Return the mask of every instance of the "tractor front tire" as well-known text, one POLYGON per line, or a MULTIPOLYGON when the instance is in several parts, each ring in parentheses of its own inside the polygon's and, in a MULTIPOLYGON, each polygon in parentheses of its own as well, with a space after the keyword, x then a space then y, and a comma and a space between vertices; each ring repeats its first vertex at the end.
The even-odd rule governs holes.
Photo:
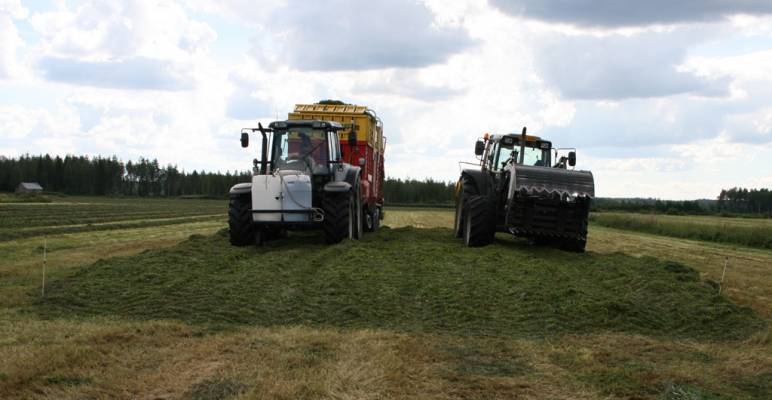
POLYGON ((492 243, 495 237, 495 209, 490 199, 485 196, 473 195, 468 197, 465 203, 464 221, 463 232, 464 242, 467 247, 478 247, 485 246, 492 243))
POLYGON ((456 210, 454 224, 454 236, 461 239, 464 235, 465 207, 466 202, 469 197, 475 195, 479 195, 479 192, 474 183, 462 177, 461 180, 461 189, 456 204, 456 210))
POLYGON ((345 238, 349 237, 351 233, 351 218, 355 217, 352 212, 352 205, 353 197, 351 192, 337 193, 328 192, 324 194, 323 203, 324 216, 323 227, 327 244, 339 243, 345 238))
POLYGON ((228 215, 230 243, 235 246, 246 246, 255 243, 255 226, 252 217, 251 200, 248 196, 243 195, 239 196, 233 196, 230 198, 228 215))

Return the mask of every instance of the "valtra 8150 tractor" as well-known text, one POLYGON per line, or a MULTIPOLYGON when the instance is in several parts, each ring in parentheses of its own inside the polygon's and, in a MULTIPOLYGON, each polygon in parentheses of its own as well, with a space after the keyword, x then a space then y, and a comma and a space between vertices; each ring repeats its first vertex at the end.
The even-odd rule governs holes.
POLYGON ((456 237, 463 238, 466 246, 484 246, 493 242, 495 232, 507 232, 517 236, 530 238, 534 242, 553 245, 567 250, 581 252, 585 250, 590 202, 594 196, 594 180, 591 172, 568 169, 575 166, 576 160, 575 151, 571 151, 553 162, 553 154, 557 159, 558 151, 553 149, 551 142, 527 135, 524 127, 522 134, 486 135, 475 144, 475 155, 480 157, 480 168, 463 169, 456 187, 456 213, 454 230, 456 237))
POLYGON ((342 161, 361 168, 360 181, 363 216, 363 226, 366 231, 373 231, 377 230, 384 215, 383 210, 384 199, 383 195, 385 138, 383 134, 383 124, 374 111, 364 106, 348 104, 334 100, 325 100, 312 104, 296 104, 294 111, 288 115, 288 120, 320 120, 337 122, 344 127, 338 131, 339 139, 342 144, 342 161))
MULTIPOLYGON (((289 120, 272 122, 268 128, 244 128, 241 137, 242 148, 248 146, 250 133, 260 133, 262 137, 260 159, 254 159, 254 174, 251 181, 233 186, 230 191, 229 217, 230 241, 234 245, 260 244, 267 240, 284 235, 287 231, 319 228, 323 229, 328 243, 336 243, 346 238, 359 239, 366 230, 375 231, 378 227, 382 213, 383 147, 378 148, 378 158, 367 158, 372 152, 370 142, 360 144, 357 138, 360 131, 371 127, 354 117, 348 128, 334 120, 333 116, 303 115, 291 112, 289 120), (378 160, 378 166, 368 165, 374 160, 378 160)), ((362 114, 377 130, 378 138, 382 140, 382 127, 375 114, 360 106, 362 114)))

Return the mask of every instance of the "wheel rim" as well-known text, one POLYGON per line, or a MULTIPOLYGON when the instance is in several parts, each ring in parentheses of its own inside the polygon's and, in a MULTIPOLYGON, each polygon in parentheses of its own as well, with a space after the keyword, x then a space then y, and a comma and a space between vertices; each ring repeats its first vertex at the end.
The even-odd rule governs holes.
POLYGON ((348 220, 349 230, 349 239, 352 239, 354 235, 354 226, 355 210, 355 206, 353 202, 353 195, 350 195, 349 204, 349 216, 348 220))
POLYGON ((459 202, 457 204, 456 208, 456 212, 454 224, 454 229, 457 236, 460 233, 462 233, 463 223, 462 219, 463 217, 463 205, 461 200, 459 198, 459 202))
POLYGON ((355 239, 360 239, 363 234, 362 206, 361 199, 361 193, 358 185, 354 193, 354 206, 353 210, 356 220, 354 221, 355 225, 353 227, 354 236, 352 237, 355 239))
POLYGON ((372 230, 373 228, 373 223, 374 219, 372 214, 370 213, 365 213, 365 219, 366 227, 368 230, 372 230))
POLYGON ((467 246, 469 246, 471 242, 471 218, 470 213, 467 213, 465 220, 464 227, 464 241, 467 246))

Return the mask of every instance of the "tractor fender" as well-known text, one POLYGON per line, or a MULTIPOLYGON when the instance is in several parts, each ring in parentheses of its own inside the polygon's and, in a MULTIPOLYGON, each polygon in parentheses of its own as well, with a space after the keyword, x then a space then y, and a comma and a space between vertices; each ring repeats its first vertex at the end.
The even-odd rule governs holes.
POLYGON ((344 181, 347 182, 353 186, 357 186, 360 182, 360 173, 361 169, 359 167, 351 166, 346 170, 344 181))
POLYGON ((245 183, 241 183, 237 184, 230 188, 229 193, 230 196, 237 196, 247 194, 251 194, 252 183, 251 182, 247 182, 245 183))
POLYGON ((348 192, 352 186, 348 182, 340 181, 334 182, 329 182, 323 187, 324 192, 333 193, 339 193, 348 192))
POLYGON ((481 170, 467 169, 462 171, 461 178, 473 183, 477 190, 480 195, 484 195, 488 194, 489 189, 491 186, 491 177, 485 172, 481 170))

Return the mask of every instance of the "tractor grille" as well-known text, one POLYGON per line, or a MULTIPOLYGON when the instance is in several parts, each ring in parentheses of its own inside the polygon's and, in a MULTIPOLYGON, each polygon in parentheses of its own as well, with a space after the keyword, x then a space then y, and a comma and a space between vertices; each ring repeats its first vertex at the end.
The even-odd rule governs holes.
POLYGON ((515 169, 515 184, 513 195, 508 204, 506 218, 508 227, 514 235, 533 237, 550 237, 585 240, 587 233, 587 223, 590 203, 594 195, 594 181, 591 171, 572 171, 556 168, 537 167, 517 165, 515 169))
POLYGON ((539 198, 518 196, 509 204, 507 216, 507 223, 513 233, 520 236, 535 236, 580 239, 586 239, 587 231, 587 219, 589 211, 589 199, 579 199, 573 202, 567 202, 559 200, 548 200, 539 198))
POLYGON ((563 198, 567 196, 573 196, 594 198, 594 181, 592 173, 588 171, 574 171, 557 168, 551 168, 517 165, 514 172, 516 180, 516 191, 523 195, 550 198, 557 196, 563 198))

